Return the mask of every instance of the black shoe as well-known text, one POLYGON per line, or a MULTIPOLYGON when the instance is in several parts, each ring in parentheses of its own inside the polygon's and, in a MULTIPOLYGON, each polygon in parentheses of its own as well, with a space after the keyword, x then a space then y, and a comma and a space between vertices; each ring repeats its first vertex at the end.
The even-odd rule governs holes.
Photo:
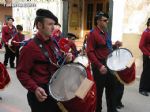
POLYGON ((117 109, 113 112, 119 112, 117 109))
POLYGON ((10 65, 10 68, 17 68, 13 65, 10 65))
POLYGON ((139 93, 145 96, 149 96, 148 92, 144 91, 140 91, 139 93))
POLYGON ((124 108, 124 105, 121 103, 120 103, 115 107, 118 109, 124 108))
POLYGON ((4 63, 4 66, 7 67, 7 64, 4 63))

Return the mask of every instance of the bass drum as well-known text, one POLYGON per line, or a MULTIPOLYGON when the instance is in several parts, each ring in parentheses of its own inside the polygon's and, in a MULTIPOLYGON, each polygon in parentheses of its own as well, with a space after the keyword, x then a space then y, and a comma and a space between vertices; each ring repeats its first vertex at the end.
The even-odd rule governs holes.
POLYGON ((69 112, 95 112, 96 104, 96 91, 95 82, 92 86, 87 93, 84 99, 81 99, 75 95, 75 93, 81 84, 84 79, 87 78, 93 81, 90 71, 84 67, 80 64, 71 63, 73 64, 69 64, 65 65, 56 71, 50 80, 49 85, 49 91, 51 96, 56 100, 62 104, 63 104, 64 108, 69 112))
POLYGON ((121 83, 125 84, 129 84, 135 80, 135 64, 134 59, 132 54, 128 49, 124 48, 120 48, 116 50, 115 50, 111 53, 109 54, 106 62, 107 66, 110 70, 114 71, 114 72, 121 83))

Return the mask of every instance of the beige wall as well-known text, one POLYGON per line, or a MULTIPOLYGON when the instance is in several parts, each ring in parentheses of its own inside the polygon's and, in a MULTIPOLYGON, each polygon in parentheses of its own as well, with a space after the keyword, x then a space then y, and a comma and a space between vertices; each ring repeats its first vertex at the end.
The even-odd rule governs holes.
POLYGON ((128 48, 130 51, 131 49, 131 51, 133 54, 135 58, 140 58, 141 56, 141 52, 139 48, 139 43, 141 35, 137 34, 123 34, 123 47, 128 48))
POLYGON ((142 72, 142 68, 143 70, 142 65, 142 54, 139 48, 139 43, 141 36, 142 35, 136 34, 123 34, 123 42, 122 40, 123 44, 123 47, 129 49, 132 53, 135 58, 136 70, 136 77, 140 77, 142 72))

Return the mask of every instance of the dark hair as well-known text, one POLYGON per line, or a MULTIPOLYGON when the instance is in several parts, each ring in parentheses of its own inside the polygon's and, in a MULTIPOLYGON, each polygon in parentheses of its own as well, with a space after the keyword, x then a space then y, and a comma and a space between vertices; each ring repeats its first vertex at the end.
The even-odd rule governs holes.
POLYGON ((22 31, 23 31, 23 27, 20 25, 18 25, 16 26, 17 30, 22 31))
POLYGON ((8 21, 11 19, 14 23, 14 19, 12 17, 8 17, 7 20, 8 21))
POLYGON ((60 26, 61 28, 61 24, 60 23, 56 23, 58 24, 54 24, 60 26))
POLYGON ((44 17, 36 17, 35 19, 33 28, 36 26, 38 30, 38 25, 37 27, 38 22, 42 23, 43 26, 44 22, 44 17))
MULTIPOLYGON (((34 26, 33 27, 37 26, 38 21, 39 22, 42 23, 43 26, 44 18, 49 18, 54 20, 56 25, 58 22, 58 18, 50 11, 46 9, 38 9, 36 12, 36 17, 34 22, 34 26)), ((38 27, 37 28, 38 30, 38 27)))
POLYGON ((77 37, 75 34, 71 33, 67 33, 68 40, 69 39, 73 40, 78 38, 77 37))
POLYGON ((146 24, 148 25, 146 26, 150 26, 150 18, 149 17, 146 24))
POLYGON ((95 17, 94 19, 94 23, 95 27, 97 24, 97 20, 101 19, 103 17, 109 18, 108 14, 107 14, 103 12, 98 12, 95 17))

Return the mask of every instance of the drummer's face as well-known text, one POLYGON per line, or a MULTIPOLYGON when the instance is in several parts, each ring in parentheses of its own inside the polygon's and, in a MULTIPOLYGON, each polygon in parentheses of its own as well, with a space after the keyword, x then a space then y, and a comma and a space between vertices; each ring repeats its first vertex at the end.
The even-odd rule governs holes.
POLYGON ((98 26, 105 29, 106 27, 107 29, 108 20, 109 19, 103 16, 102 17, 102 18, 98 20, 98 26))

